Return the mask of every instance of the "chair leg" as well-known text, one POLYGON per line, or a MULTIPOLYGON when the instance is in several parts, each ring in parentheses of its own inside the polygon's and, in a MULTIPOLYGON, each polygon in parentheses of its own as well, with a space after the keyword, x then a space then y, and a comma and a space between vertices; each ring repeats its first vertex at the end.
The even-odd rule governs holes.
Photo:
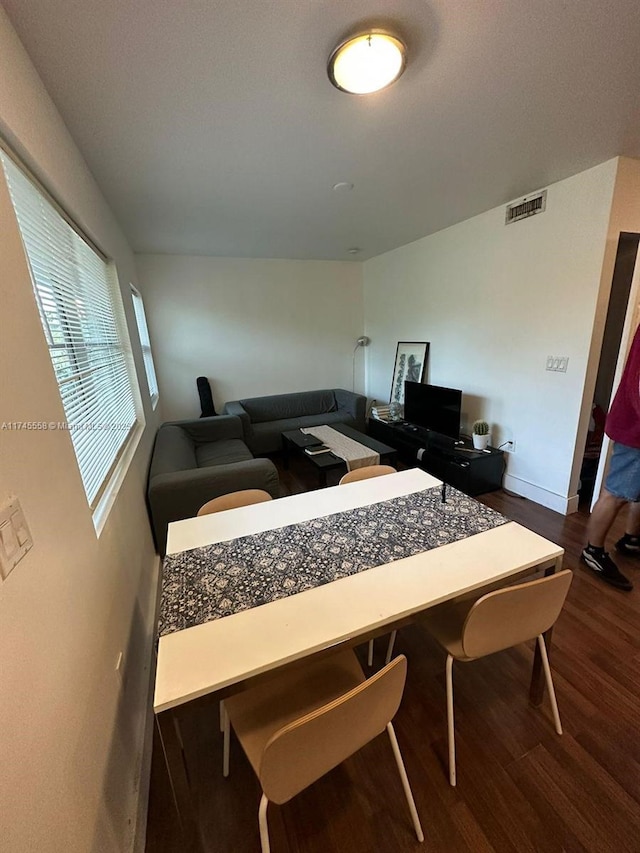
POLYGON ((562 736, 562 729, 557 702, 551 673, 546 646, 543 635, 538 635, 537 639, 540 650, 546 683, 552 708, 556 732, 562 736))
POLYGON ((390 636, 386 655, 385 664, 389 664, 391 660, 393 653, 394 646, 397 635, 397 630, 393 630, 390 636))
POLYGON ((223 777, 229 777, 229 764, 230 742, 230 721, 229 716, 223 704, 221 702, 223 713, 223 777))
POLYGON ((261 845, 262 853, 270 853, 270 846, 268 830, 267 813, 268 800, 265 794, 263 792, 259 807, 259 824, 261 845))
POLYGON ((410 785, 393 726, 390 721, 386 726, 390 740, 399 773, 402 783, 405 795, 410 811, 415 831, 419 842, 424 842, 424 836, 410 785))
POLYGON ((454 713, 453 692, 453 663, 454 659, 450 654, 447 656, 446 669, 447 712, 448 738, 449 772, 449 780, 451 786, 456 786, 456 770, 455 747, 454 713))
POLYGON ((367 663, 370 668, 373 664, 374 648, 374 641, 372 638, 368 643, 368 652, 367 663))

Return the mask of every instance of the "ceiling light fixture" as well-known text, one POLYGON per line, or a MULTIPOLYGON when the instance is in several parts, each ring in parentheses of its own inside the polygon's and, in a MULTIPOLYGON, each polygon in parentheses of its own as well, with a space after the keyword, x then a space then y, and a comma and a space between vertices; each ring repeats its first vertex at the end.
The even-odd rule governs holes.
POLYGON ((328 65, 328 75, 334 86, 343 91, 355 94, 369 94, 380 90, 390 85, 403 73, 406 63, 406 47, 398 38, 385 32, 372 30, 349 39, 337 47, 331 55, 328 65))

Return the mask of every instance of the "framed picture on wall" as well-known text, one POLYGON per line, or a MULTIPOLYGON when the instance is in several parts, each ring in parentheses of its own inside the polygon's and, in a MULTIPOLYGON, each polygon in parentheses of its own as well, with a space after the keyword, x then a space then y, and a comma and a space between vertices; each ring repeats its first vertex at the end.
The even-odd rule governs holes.
POLYGON ((391 389, 390 402, 404 405, 404 381, 423 382, 430 343, 424 342, 398 342, 391 389))

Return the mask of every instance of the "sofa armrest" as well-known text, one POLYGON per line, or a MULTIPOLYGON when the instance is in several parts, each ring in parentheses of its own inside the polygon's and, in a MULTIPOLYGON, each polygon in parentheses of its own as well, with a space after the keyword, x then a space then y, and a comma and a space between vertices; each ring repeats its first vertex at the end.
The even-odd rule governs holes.
POLYGON ((231 415, 221 415, 199 419, 170 422, 174 425, 181 427, 191 438, 197 444, 227 439, 243 439, 243 429, 240 419, 231 415))
POLYGON ((366 397, 362 395, 342 389, 334 389, 334 393, 338 410, 346 412, 354 421, 357 427, 363 431, 365 430, 366 401, 366 397))
POLYGON ((154 477, 149 483, 148 497, 157 548, 160 554, 165 554, 168 523, 175 521, 196 516, 201 506, 214 497, 245 489, 264 489, 275 498, 280 496, 280 485, 276 466, 268 459, 253 459, 245 461, 161 474, 154 477))
POLYGON ((243 432, 245 439, 250 438, 252 434, 252 428, 251 419, 247 411, 245 410, 240 401, 231 401, 226 403, 224 409, 227 414, 235 416, 239 418, 242 424, 243 432))

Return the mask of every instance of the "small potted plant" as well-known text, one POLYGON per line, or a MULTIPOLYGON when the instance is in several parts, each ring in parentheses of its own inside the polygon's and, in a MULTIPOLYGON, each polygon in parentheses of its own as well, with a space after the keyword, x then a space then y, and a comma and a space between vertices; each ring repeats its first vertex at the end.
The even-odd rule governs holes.
POLYGON ((473 445, 475 449, 482 450, 486 449, 489 442, 490 435, 489 434, 489 424, 483 420, 476 420, 473 425, 472 432, 473 445))

